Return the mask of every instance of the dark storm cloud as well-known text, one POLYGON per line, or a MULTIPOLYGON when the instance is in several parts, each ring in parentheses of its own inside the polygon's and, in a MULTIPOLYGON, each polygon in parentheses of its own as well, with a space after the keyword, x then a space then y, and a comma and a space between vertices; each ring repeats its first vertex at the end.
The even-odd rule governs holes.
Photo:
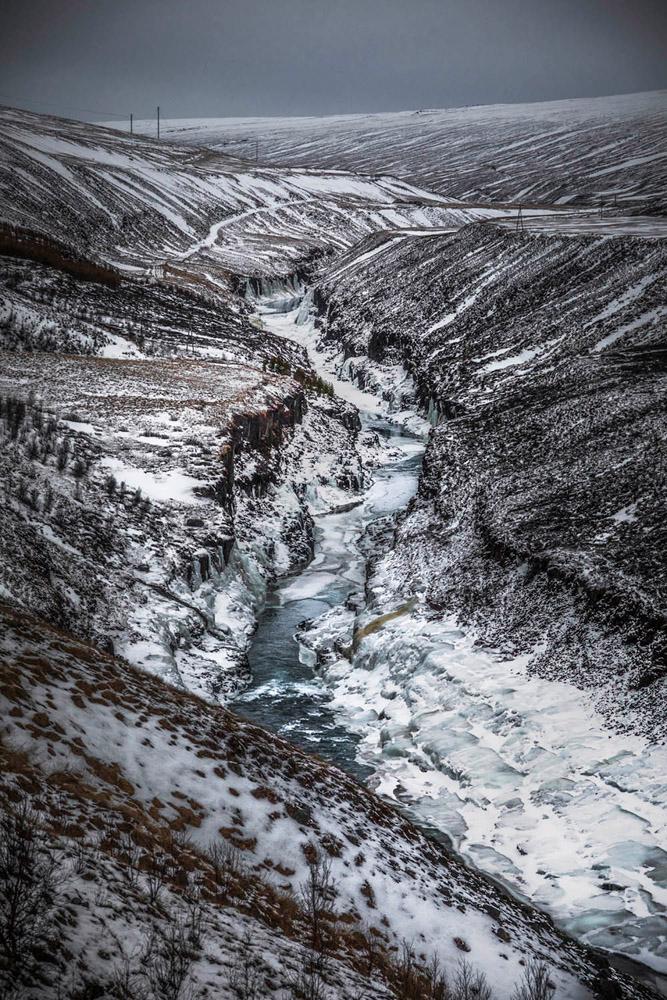
POLYGON ((667 84, 664 55, 667 32, 667 3, 635 0, 307 0, 29 0, 0 0, 0 102, 81 117, 121 114, 149 115, 158 102, 167 116, 335 113, 598 95, 661 88, 667 84))

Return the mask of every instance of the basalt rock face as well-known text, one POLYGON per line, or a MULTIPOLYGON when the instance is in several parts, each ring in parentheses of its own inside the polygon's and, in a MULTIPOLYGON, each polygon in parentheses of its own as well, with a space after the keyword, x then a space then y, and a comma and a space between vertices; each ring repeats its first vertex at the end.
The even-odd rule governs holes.
POLYGON ((418 495, 396 531, 396 563, 409 569, 409 586, 423 588, 435 613, 453 610, 477 627, 483 640, 509 652, 531 650, 533 670, 596 690, 597 701, 619 727, 639 729, 658 737, 665 733, 666 619, 664 412, 666 337, 664 294, 667 251, 664 241, 633 238, 543 236, 475 224, 453 235, 405 239, 340 274, 322 278, 317 291, 324 336, 342 345, 349 365, 392 395, 387 375, 400 360, 413 378, 417 403, 436 425, 431 433, 418 495))

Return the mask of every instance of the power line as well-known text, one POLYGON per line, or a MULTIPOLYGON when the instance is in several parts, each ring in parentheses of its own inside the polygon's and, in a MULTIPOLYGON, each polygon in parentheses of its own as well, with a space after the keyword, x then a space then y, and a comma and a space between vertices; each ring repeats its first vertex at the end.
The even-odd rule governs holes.
MULTIPOLYGON (((36 102, 29 98, 0 94, 0 99, 10 103, 14 102, 19 103, 38 103, 43 106, 54 108, 60 108, 72 111, 78 111, 92 114, 107 115, 116 118, 127 119, 128 116, 126 112, 120 113, 80 107, 66 104, 43 101, 36 102)), ((29 110, 31 109, 25 108, 22 110, 29 110)))

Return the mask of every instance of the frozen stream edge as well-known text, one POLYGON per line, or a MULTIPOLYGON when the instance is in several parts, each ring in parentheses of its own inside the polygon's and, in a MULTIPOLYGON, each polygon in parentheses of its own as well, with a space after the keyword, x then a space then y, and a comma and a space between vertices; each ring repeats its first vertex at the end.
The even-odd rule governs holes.
MULTIPOLYGON (((568 684, 527 676, 525 656, 503 661, 491 651, 475 645, 476 635, 460 630, 454 621, 434 620, 421 604, 362 639, 352 661, 332 654, 333 641, 348 642, 355 612, 329 612, 317 600, 327 595, 331 607, 331 573, 314 565, 277 587, 279 606, 306 597, 313 603, 306 644, 320 650, 319 678, 312 678, 311 693, 321 699, 324 680, 328 707, 342 728, 353 734, 358 768, 350 767, 381 795, 395 800, 423 828, 445 832, 463 857, 548 913, 569 933, 592 944, 642 963, 659 973, 654 984, 666 994, 667 947, 667 751, 639 737, 611 733, 585 693, 568 684)), ((388 414, 387 405, 339 376, 338 360, 317 350, 315 325, 292 291, 257 302, 264 323, 272 332, 305 346, 314 369, 334 385, 335 392, 359 409, 365 422, 388 414)), ((362 612, 356 623, 362 625, 399 605, 397 571, 388 552, 375 569, 372 582, 373 612, 362 612)), ((364 581, 358 567, 366 558, 358 551, 350 553, 349 587, 338 600, 364 581)), ((429 425, 412 412, 391 415, 414 433, 424 433, 429 425)), ((277 693, 265 685, 246 694, 241 701, 258 699, 255 716, 260 722, 262 704, 277 693)), ((351 531, 345 541, 356 549, 363 531, 351 531)), ((400 509, 411 498, 408 492, 386 510, 400 509)), ((341 762, 318 748, 315 733, 312 750, 341 762)), ((302 660, 314 662, 309 649, 302 649, 302 660)))

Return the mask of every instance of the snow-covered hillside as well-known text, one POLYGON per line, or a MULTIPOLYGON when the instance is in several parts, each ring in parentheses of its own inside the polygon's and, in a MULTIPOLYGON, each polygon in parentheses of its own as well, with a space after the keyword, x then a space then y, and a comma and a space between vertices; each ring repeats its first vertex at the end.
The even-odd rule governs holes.
POLYGON ((0 860, 36 923, 28 930, 12 928, 16 981, 27 980, 26 998, 139 996, 142 985, 150 997, 293 998, 356 998, 509 997, 531 961, 543 962, 558 1000, 592 1000, 593 995, 641 1000, 649 994, 629 978, 610 969, 604 958, 565 938, 547 918, 511 900, 350 779, 265 732, 103 654, 19 610, 0 604, 0 698, 4 723, 0 795, 7 810, 0 831, 0 846, 16 835, 31 845, 19 870, 0 860), (463 969, 468 977, 484 974, 485 991, 458 986, 463 969), (444 974, 453 992, 432 992, 444 974), (44 894, 35 893, 31 879, 40 874, 44 894), (40 955, 49 954, 48 973, 40 955))
POLYGON ((271 577, 309 559, 312 545, 310 511, 345 499, 361 480, 354 413, 310 372, 302 350, 256 328, 243 314, 178 287, 128 277, 116 288, 76 280, 54 268, 7 258, 0 262, 0 290, 4 307, 0 329, 7 349, 0 351, 0 524, 0 587, 4 597, 43 614, 51 621, 187 688, 220 698, 246 679, 245 655, 257 606, 271 577))
POLYGON ((438 196, 392 177, 365 177, 340 171, 256 168, 218 152, 178 146, 87 124, 0 108, 0 220, 67 242, 80 251, 101 258, 128 271, 151 268, 175 281, 194 274, 202 287, 225 287, 231 275, 283 275, 306 265, 313 256, 348 248, 368 233, 392 227, 435 226, 450 228, 486 213, 462 206, 444 205, 438 196))
MULTIPOLYGON (((259 142, 260 162, 394 174, 448 196, 469 200, 553 203, 579 202, 634 205, 653 204, 664 211, 667 185, 667 91, 527 104, 491 105, 378 114, 299 118, 213 119, 172 120, 164 123, 164 135, 174 142, 210 146, 242 155, 252 139, 259 142)), ((148 132, 154 131, 154 123, 144 122, 138 126, 148 132)))
MULTIPOLYGON (((247 653, 258 613, 275 578, 308 565, 323 521, 338 545, 328 579, 345 583, 330 617, 309 631, 302 620, 328 606, 316 601, 291 625, 315 651, 336 699, 328 711, 353 714, 381 795, 415 806, 420 789, 442 809, 414 813, 523 895, 549 908, 572 933, 614 953, 615 967, 642 973, 632 960, 664 962, 663 787, 648 741, 664 733, 664 503, 662 476, 665 244, 659 215, 597 218, 559 206, 532 210, 519 232, 514 207, 467 205, 406 180, 321 167, 318 157, 342 152, 337 125, 313 145, 314 166, 258 167, 220 152, 6 109, 0 111, 0 608, 3 716, 0 839, 35 828, 42 919, 34 924, 37 972, 10 953, 8 967, 35 971, 29 1000, 177 998, 487 1000, 508 1000, 525 971, 544 961, 558 1000, 641 998, 645 989, 609 970, 606 957, 589 950, 428 839, 387 803, 339 772, 218 707, 248 682, 247 653), (386 427, 359 421, 355 380, 402 411, 404 426, 434 425, 417 494, 394 529, 394 512, 411 498, 421 445, 403 493, 374 509, 382 465, 400 464, 386 427), (538 725, 541 711, 575 734, 600 796, 575 796, 571 745, 541 784, 534 768, 557 753, 538 725), (605 727, 650 731, 615 754, 605 727), (337 380, 310 350, 319 333, 326 353, 341 353, 337 380), (586 712, 567 714, 578 697, 587 710, 597 700, 595 739, 585 731, 586 712), (562 681, 563 703, 521 696, 562 681), (566 872, 553 842, 575 838, 566 872), (505 712, 502 656, 517 706, 505 712), (450 990, 437 986, 434 955, 443 961, 450 990), (185 967, 180 994, 163 984, 185 967), (368 511, 385 515, 362 536, 368 511)), ((648 160, 632 164, 610 135, 637 119, 643 156, 652 158, 658 127, 646 97, 575 108, 559 155, 573 160, 583 135, 606 134, 605 168, 620 165, 623 198, 649 203, 648 160)), ((552 187, 554 135, 533 149, 526 137, 543 111, 513 112, 480 127, 494 148, 514 120, 511 183, 534 184, 533 197, 571 196, 552 187)), ((475 193, 478 164, 469 147, 449 142, 462 193, 475 193)), ((413 174, 397 138, 404 125, 381 143, 395 170, 413 174)), ((375 132, 353 122, 360 156, 375 132)), ((293 578, 292 594, 312 593, 317 567, 308 581, 293 578)), ((428 165, 420 130, 413 154, 428 165)), ((588 166, 574 172, 590 196, 588 166)))

